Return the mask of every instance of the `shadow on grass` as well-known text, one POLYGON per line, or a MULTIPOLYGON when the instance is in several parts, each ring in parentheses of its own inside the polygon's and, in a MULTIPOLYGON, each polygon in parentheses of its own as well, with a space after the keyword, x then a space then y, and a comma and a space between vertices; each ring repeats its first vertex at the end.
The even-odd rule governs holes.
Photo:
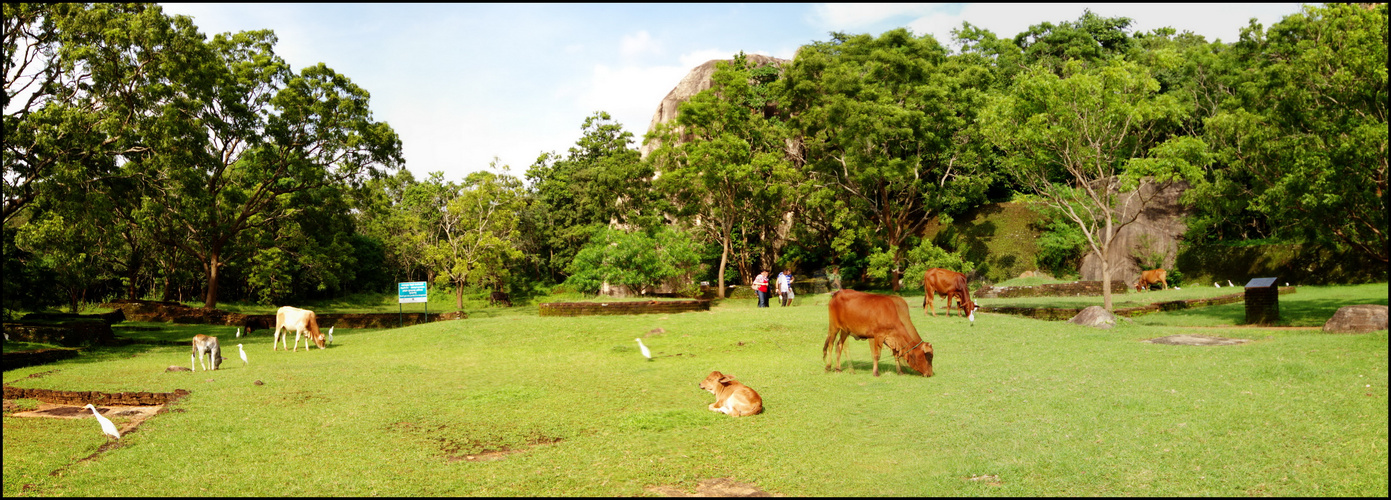
MULTIPOLYGON (((1336 313, 1339 308, 1356 303, 1387 305, 1387 298, 1373 298, 1362 301, 1351 301, 1335 298, 1301 299, 1287 295, 1282 295, 1279 305, 1280 309, 1280 320, 1270 326, 1321 327, 1336 313)), ((1229 325, 1234 326, 1247 324, 1245 302, 1238 303, 1150 314, 1134 318, 1137 323, 1147 325, 1167 325, 1191 323, 1219 326, 1229 325)))

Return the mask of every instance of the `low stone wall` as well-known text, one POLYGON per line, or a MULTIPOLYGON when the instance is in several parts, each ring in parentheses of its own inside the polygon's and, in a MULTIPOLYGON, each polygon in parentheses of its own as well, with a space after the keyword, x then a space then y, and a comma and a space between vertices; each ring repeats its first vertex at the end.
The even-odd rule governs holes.
MULTIPOLYGON (((1245 292, 1209 298, 1161 302, 1139 307, 1125 308, 1115 310, 1114 314, 1121 316, 1131 317, 1163 311, 1170 311, 1227 304, 1245 301, 1245 292)), ((1039 308, 1004 306, 980 306, 979 311, 1023 316, 1047 320, 1067 320, 1079 313, 1084 308, 1039 308)), ((1279 294, 1295 293, 1295 287, 1280 287, 1279 294)))
MULTIPOLYGON (((1103 296, 1102 281, 1077 281, 1069 283, 1048 284, 1032 286, 984 287, 974 292, 973 298, 1005 298, 1051 296, 1103 296)), ((1112 280, 1111 290, 1113 294, 1126 293, 1130 288, 1122 281, 1112 280)))
POLYGON ((37 349, 39 350, 7 352, 3 353, 3 370, 7 371, 25 367, 49 363, 78 356, 78 350, 74 349, 37 349))
POLYGON ((11 341, 17 341, 57 345, 67 347, 77 347, 97 345, 118 345, 110 326, 105 320, 94 318, 82 318, 64 321, 7 322, 0 326, 11 341))
POLYGON ((540 304, 538 310, 540 316, 575 316, 598 315, 619 315, 677 313, 696 311, 708 311, 710 307, 710 300, 689 300, 685 301, 651 301, 544 303, 540 304))
POLYGON ((43 389, 26 389, 13 387, 6 384, 3 388, 3 399, 33 399, 46 403, 72 405, 87 405, 151 406, 168 404, 188 395, 191 391, 180 389, 167 393, 133 392, 108 393, 95 391, 62 391, 43 389))
MULTIPOLYGON (((132 321, 165 322, 184 324, 204 324, 223 325, 246 328, 246 334, 256 330, 274 328, 275 314, 250 315, 213 309, 192 308, 179 303, 123 299, 100 305, 124 312, 125 317, 132 321)), ((412 325, 438 321, 467 318, 466 314, 455 311, 425 314, 421 312, 403 313, 315 314, 321 329, 337 326, 348 328, 392 328, 402 325, 412 325)))

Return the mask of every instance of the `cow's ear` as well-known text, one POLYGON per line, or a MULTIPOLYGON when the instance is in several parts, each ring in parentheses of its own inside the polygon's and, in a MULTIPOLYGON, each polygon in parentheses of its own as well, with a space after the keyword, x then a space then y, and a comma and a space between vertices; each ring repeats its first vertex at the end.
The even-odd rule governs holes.
POLYGON ((724 384, 728 384, 733 382, 733 380, 730 376, 726 375, 722 375, 718 381, 719 383, 724 384))

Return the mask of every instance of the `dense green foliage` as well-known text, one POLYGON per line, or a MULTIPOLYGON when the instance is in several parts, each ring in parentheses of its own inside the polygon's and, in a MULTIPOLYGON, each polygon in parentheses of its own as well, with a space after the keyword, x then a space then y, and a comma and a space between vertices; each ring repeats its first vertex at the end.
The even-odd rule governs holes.
MULTIPOLYGON (((576 143, 563 154, 545 152, 519 177, 502 164, 457 181, 403 170, 400 141, 389 125, 372 120, 368 93, 324 64, 294 70, 275 53, 276 35, 268 30, 203 35, 187 16, 167 16, 154 4, 13 4, 5 7, 4 200, 5 310, 68 306, 120 297, 276 304, 388 291, 396 281, 425 281, 455 297, 455 307, 494 288, 529 295, 565 282, 590 292, 609 279, 586 246, 600 234, 687 235, 693 256, 635 256, 645 262, 679 262, 680 273, 639 266, 630 284, 654 293, 690 289, 690 283, 654 279, 711 280, 721 295, 731 283, 747 284, 759 271, 788 269, 807 277, 837 266, 846 281, 898 289, 928 266, 967 270, 976 280, 1002 281, 1030 268, 1071 275, 1085 253, 1105 252, 1120 228, 1134 221, 1111 208, 1144 192, 1137 186, 1187 183, 1191 217, 1185 248, 1203 255, 1256 240, 1380 263, 1372 278, 1384 277, 1387 258, 1387 5, 1312 5, 1270 27, 1248 25, 1235 43, 1212 42, 1168 27, 1135 33, 1132 20, 1087 13, 1075 20, 1043 20, 1019 34, 996 34, 964 23, 949 44, 902 28, 870 35, 838 32, 802 47, 791 62, 773 62, 740 54, 716 65, 710 88, 680 104, 676 118, 642 136, 655 150, 641 158, 634 135, 601 110, 584 119, 576 143), (1043 202, 1042 238, 1021 256, 992 254, 980 228, 927 235, 927 229, 1020 194, 1043 202)), ((1195 277, 1218 274, 1207 268, 1170 271, 1195 277)))

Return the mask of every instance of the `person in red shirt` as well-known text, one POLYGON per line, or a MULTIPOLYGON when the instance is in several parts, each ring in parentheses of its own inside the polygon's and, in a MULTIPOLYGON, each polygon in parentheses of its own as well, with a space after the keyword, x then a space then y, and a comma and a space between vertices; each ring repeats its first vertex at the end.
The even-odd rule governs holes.
POLYGON ((768 302, 769 297, 768 276, 768 271, 763 271, 755 278, 752 287, 756 292, 758 296, 758 303, 757 307, 769 307, 768 302))

